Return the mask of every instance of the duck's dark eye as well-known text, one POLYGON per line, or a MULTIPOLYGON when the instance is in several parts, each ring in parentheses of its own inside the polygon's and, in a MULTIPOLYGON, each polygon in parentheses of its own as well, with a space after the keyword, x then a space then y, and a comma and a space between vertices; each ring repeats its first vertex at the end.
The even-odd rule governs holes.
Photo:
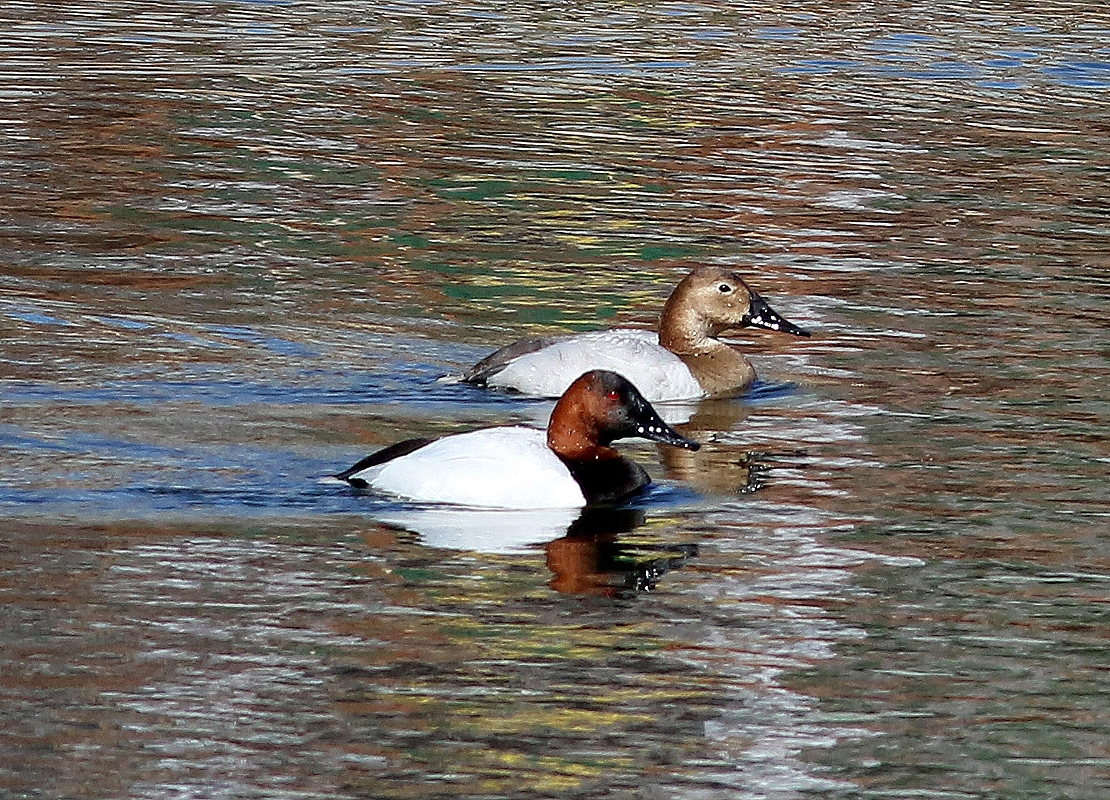
POLYGON ((729 293, 733 290, 731 286, 727 283, 723 283, 718 286, 720 292, 725 294, 729 293))

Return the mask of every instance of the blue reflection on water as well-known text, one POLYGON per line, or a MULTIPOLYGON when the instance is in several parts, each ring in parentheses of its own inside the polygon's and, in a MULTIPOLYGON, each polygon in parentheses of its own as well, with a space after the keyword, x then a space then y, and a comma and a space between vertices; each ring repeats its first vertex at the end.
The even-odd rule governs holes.
POLYGON ((1110 87, 1110 63, 1090 62, 1071 62, 1043 68, 1043 74, 1053 78, 1060 84, 1080 88, 1103 88, 1110 87))
MULTIPOLYGON (((327 477, 341 465, 335 461, 295 453, 257 450, 249 453, 239 448, 222 453, 206 450, 178 451, 173 454, 182 472, 172 481, 162 472, 144 477, 141 469, 130 474, 125 485, 106 488, 83 488, 72 484, 61 488, 22 488, 0 485, 0 506, 8 515, 28 514, 40 519, 45 506, 52 518, 78 517, 84 520, 137 520, 167 515, 197 519, 294 517, 351 516, 400 524, 407 519, 425 522, 430 513, 437 519, 440 530, 453 525, 465 529, 478 510, 414 504, 360 490, 327 477)), ((626 506, 646 511, 696 506, 703 498, 683 486, 656 483, 626 506)), ((572 509, 557 512, 558 525, 538 525, 544 536, 523 529, 519 535, 530 542, 546 541, 561 535, 580 513, 572 509)), ((495 520, 499 514, 512 522, 511 513, 486 510, 484 516, 495 520)), ((137 446, 134 450, 149 455, 160 448, 137 446)), ((418 524, 409 527, 417 533, 423 533, 418 524)))
POLYGON ((3 309, 3 313, 10 318, 25 322, 36 324, 62 326, 68 326, 73 324, 59 318, 35 311, 22 310, 16 307, 9 306, 3 309))
POLYGON ((100 323, 120 328, 137 330, 151 328, 150 324, 127 318, 117 317, 94 316, 89 318, 100 323))
MULTIPOLYGON (((944 39, 925 34, 899 33, 873 39, 860 45, 862 51, 870 51, 869 57, 861 60, 805 58, 780 68, 780 72, 798 74, 831 74, 839 72, 876 73, 882 76, 934 81, 953 80, 973 80, 980 86, 1005 89, 1024 88, 1032 81, 1048 79, 1059 85, 1085 89, 1110 87, 1110 61, 1068 58, 1069 52, 1047 50, 997 49, 984 52, 981 58, 961 58, 957 55, 968 55, 966 48, 948 48, 944 39)), ((801 31, 768 28, 760 31, 760 38, 791 38, 801 31)), ((1013 29, 1020 33, 1037 33, 1041 29, 1029 27, 1013 29)))
POLYGON ((258 344, 278 354, 305 357, 317 357, 319 353, 298 342, 263 334, 248 327, 242 326, 210 326, 208 330, 230 339, 258 344))
POLYGON ((47 401, 55 405, 95 405, 124 403, 136 406, 150 406, 172 401, 190 401, 215 406, 231 406, 261 403, 288 405, 311 404, 329 405, 383 403, 402 403, 420 406, 477 402, 486 404, 526 406, 536 402, 518 396, 494 393, 469 385, 439 382, 443 369, 437 365, 409 365, 406 373, 343 370, 303 369, 290 371, 286 381, 270 383, 247 381, 231 377, 220 371, 192 368, 198 376, 192 380, 154 381, 133 381, 113 380, 90 386, 27 381, 11 381, 3 387, 3 401, 6 406, 37 405, 47 401))

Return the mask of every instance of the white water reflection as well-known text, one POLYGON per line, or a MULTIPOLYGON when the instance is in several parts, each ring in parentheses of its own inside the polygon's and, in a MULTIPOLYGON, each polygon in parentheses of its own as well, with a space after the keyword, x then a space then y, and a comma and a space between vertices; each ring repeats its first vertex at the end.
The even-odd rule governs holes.
POLYGON ((580 509, 499 510, 423 507, 373 514, 378 522, 416 533, 421 537, 422 543, 429 547, 503 554, 524 552, 563 536, 581 513, 580 509))

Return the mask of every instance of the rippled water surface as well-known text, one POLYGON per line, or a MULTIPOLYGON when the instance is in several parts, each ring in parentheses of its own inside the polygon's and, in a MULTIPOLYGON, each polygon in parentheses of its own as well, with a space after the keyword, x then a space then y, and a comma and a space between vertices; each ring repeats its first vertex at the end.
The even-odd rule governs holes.
POLYGON ((1091 3, 436 3, 202 2, 7 3, 0 28, 0 595, 0 795, 15 798, 891 798, 1092 798, 1110 796, 1110 445, 1110 200, 1110 15, 1091 3), (739 332, 762 380, 749 394, 683 409, 681 430, 705 444, 698 454, 627 442, 659 483, 635 505, 582 515, 463 512, 408 507, 317 480, 398 439, 510 422, 543 423, 551 405, 439 381, 513 338, 615 325, 652 326, 674 282, 701 262, 734 266, 785 316, 815 331, 811 340, 739 332))

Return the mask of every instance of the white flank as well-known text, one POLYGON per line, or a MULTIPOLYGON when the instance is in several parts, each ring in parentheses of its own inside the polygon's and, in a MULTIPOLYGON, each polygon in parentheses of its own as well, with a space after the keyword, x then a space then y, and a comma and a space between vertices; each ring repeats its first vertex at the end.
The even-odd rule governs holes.
POLYGON ((563 463, 546 445, 546 431, 521 427, 497 427, 444 437, 408 454, 362 471, 353 476, 364 480, 374 489, 411 500, 477 507, 518 509, 577 508, 585 505, 585 498, 578 484, 563 463))
POLYGON ((573 381, 591 369, 607 369, 621 374, 634 384, 649 402, 655 403, 699 398, 704 396, 704 391, 685 363, 677 356, 658 344, 658 334, 652 331, 633 329, 613 329, 576 335, 515 359, 504 369, 489 379, 489 386, 513 389, 532 395, 551 397, 560 397, 573 381))

